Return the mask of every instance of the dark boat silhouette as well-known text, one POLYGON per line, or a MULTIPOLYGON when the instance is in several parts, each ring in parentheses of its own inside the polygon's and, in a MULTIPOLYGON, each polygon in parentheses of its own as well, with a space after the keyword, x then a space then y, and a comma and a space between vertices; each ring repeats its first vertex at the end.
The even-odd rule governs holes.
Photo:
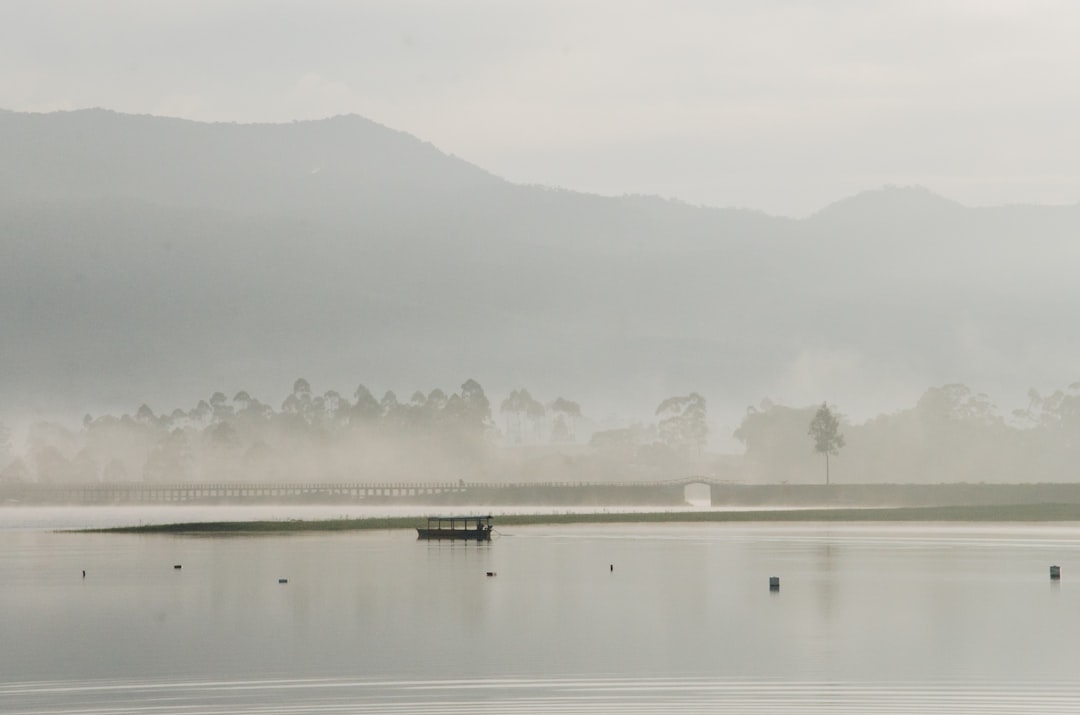
POLYGON ((427 540, 441 540, 445 539, 462 540, 490 541, 493 528, 492 515, 484 516, 437 516, 428 518, 426 528, 417 527, 418 539, 427 540))

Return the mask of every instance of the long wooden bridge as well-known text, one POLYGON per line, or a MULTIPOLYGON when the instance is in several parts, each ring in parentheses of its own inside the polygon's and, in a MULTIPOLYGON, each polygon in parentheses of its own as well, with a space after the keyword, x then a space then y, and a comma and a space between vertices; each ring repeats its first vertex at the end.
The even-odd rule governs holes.
POLYGON ((0 505, 31 504, 208 504, 231 503, 381 504, 549 506, 682 506, 691 495, 714 506, 761 507, 792 506, 902 506, 1067 503, 1080 504, 1080 483, 1004 484, 745 484, 692 476, 666 481, 636 482, 563 482, 528 483, 457 482, 449 483, 116 483, 46 484, 0 481, 0 505))
POLYGON ((526 504, 549 505, 597 504, 630 505, 677 505, 685 503, 685 485, 704 480, 678 480, 669 482, 527 483, 454 482, 440 483, 105 483, 59 484, 15 483, 0 484, 0 503, 45 504, 121 504, 302 503, 325 504, 354 503, 383 504, 526 504))

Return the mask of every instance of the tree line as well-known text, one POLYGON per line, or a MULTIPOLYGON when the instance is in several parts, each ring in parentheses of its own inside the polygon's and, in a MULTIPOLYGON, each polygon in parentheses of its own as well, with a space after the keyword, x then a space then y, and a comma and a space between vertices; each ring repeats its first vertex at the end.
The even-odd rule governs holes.
POLYGON ((133 414, 86 416, 77 430, 51 421, 31 426, 24 451, 17 455, 10 448, 9 432, 0 425, 0 479, 59 483, 143 481, 165 483, 225 481, 424 481, 561 479, 660 475, 669 469, 681 469, 701 455, 707 434, 706 401, 697 394, 665 400, 657 409, 658 425, 634 426, 630 439, 619 439, 620 429, 598 433, 577 402, 560 396, 543 403, 523 388, 514 390, 494 408, 479 382, 467 379, 456 392, 417 391, 403 401, 391 390, 378 397, 362 383, 348 396, 333 390, 317 394, 306 379, 297 379, 278 409, 241 390, 230 398, 218 391, 190 408, 157 413, 144 403, 133 414), (513 447, 550 446, 548 451, 516 453, 513 447), (554 448, 570 454, 564 459, 549 459, 554 448))
POLYGON ((34 424, 16 449, 11 433, 0 424, 0 480, 35 482, 378 481, 554 481, 679 478, 693 474, 740 482, 847 483, 1035 482, 1076 480, 1080 455, 1080 382, 1044 395, 1032 389, 1024 407, 1003 415, 987 396, 958 383, 927 389, 913 406, 852 423, 831 403, 792 408, 765 400, 747 410, 734 434, 744 447, 741 455, 715 455, 704 450, 709 434, 707 402, 696 392, 663 399, 652 412, 653 419, 601 430, 577 401, 562 396, 542 401, 523 387, 493 402, 478 382, 468 379, 455 391, 416 391, 405 401, 389 390, 378 397, 361 384, 349 396, 332 390, 317 394, 306 380, 298 379, 277 409, 242 390, 229 397, 219 391, 190 408, 158 413, 143 404, 133 414, 88 416, 75 428, 49 421, 34 424))
POLYGON ((821 482, 820 466, 812 458, 814 453, 837 458, 827 463, 826 480, 854 483, 1031 482, 1075 480, 1080 447, 1080 382, 1046 395, 1030 390, 1027 405, 1004 416, 988 396, 959 383, 927 389, 913 407, 877 416, 860 423, 850 423, 829 405, 790 407, 766 401, 748 409, 734 436, 746 446, 742 477, 752 481, 777 482, 821 482))

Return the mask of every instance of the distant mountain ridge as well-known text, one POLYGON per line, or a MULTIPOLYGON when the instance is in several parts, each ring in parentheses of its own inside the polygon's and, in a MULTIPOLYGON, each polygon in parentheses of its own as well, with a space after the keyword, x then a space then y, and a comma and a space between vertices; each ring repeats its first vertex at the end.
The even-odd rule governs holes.
POLYGON ((829 221, 853 223, 886 219, 895 220, 915 215, 939 217, 962 211, 966 208, 957 202, 942 197, 921 186, 889 187, 863 191, 853 196, 839 200, 825 207, 811 216, 809 220, 814 222, 829 221))
POLYGON ((921 188, 884 188, 841 200, 803 221, 743 210, 697 207, 653 197, 607 197, 512 184, 404 133, 352 116, 280 125, 213 124, 85 110, 50 114, 0 113, 0 396, 21 409, 92 409, 98 402, 125 409, 159 395, 166 405, 211 389, 246 389, 272 395, 299 375, 344 390, 353 382, 427 389, 475 377, 493 392, 526 386, 536 394, 561 394, 599 410, 644 404, 693 389, 736 411, 767 396, 790 403, 828 399, 853 408, 887 402, 891 393, 959 379, 992 393, 997 385, 1021 390, 1044 377, 1049 386, 1074 382, 1080 339, 1063 330, 1080 303, 1071 267, 1080 261, 1080 207, 966 208, 921 188))
MULTIPOLYGON (((223 203, 220 191, 246 185, 252 193, 239 208, 259 208, 272 212, 286 207, 303 211, 348 206, 357 189, 374 190, 407 176, 401 184, 414 191, 425 187, 445 192, 454 188, 492 190, 509 186, 508 182, 460 158, 443 153, 433 145, 355 114, 283 124, 206 122, 157 116, 125 114, 101 108, 35 114, 0 109, 0 186, 8 200, 125 198, 172 205, 237 208, 236 202, 223 203)), ((839 200, 815 213, 813 219, 886 210, 925 211, 929 206, 963 208, 921 187, 884 187, 839 200)), ((674 204, 684 209, 705 208, 642 195, 624 196, 622 200, 674 204)), ((719 210, 765 213, 715 207, 719 210)))
POLYGON ((0 134, 5 140, 0 153, 0 187, 7 199, 89 200, 122 198, 169 205, 224 209, 242 212, 302 214, 317 212, 348 212, 358 191, 387 197, 404 187, 430 196, 478 190, 493 190, 505 182, 464 161, 444 154, 431 145, 355 115, 286 124, 207 124, 187 120, 120 114, 102 109, 36 115, 12 113, 0 114, 0 134))

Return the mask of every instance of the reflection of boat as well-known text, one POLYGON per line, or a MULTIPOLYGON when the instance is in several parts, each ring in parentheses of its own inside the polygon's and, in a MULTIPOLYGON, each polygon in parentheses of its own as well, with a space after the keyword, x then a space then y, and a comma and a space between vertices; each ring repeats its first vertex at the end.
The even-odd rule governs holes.
POLYGON ((486 516, 470 516, 428 517, 426 528, 417 528, 418 539, 442 539, 465 540, 490 541, 493 527, 491 514, 486 516))

